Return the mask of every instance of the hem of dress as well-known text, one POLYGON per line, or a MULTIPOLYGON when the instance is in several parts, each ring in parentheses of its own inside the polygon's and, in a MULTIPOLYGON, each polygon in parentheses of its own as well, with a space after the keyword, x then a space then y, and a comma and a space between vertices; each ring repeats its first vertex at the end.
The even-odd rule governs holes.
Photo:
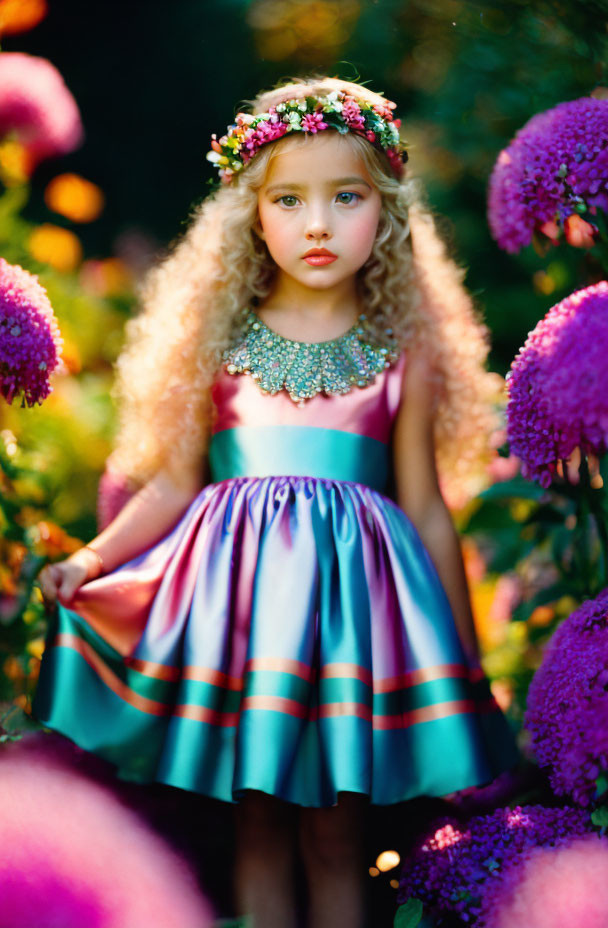
POLYGON ((104 756, 103 752, 94 751, 84 747, 75 739, 39 716, 33 716, 43 728, 60 735, 80 749, 93 756, 101 759, 110 766, 115 777, 122 782, 143 785, 160 784, 230 805, 238 805, 246 792, 259 792, 293 806, 304 808, 335 808, 338 804, 339 793, 347 793, 358 796, 371 807, 385 807, 425 798, 442 798, 473 787, 483 787, 489 785, 500 775, 515 768, 519 759, 488 776, 464 777, 462 783, 454 785, 448 790, 420 792, 411 792, 386 800, 376 799, 372 800, 372 794, 364 790, 349 787, 336 789, 334 793, 334 802, 320 803, 301 801, 283 795, 258 785, 247 785, 234 790, 231 799, 223 791, 211 789, 199 789, 179 783, 169 776, 155 775, 142 777, 121 767, 104 756))

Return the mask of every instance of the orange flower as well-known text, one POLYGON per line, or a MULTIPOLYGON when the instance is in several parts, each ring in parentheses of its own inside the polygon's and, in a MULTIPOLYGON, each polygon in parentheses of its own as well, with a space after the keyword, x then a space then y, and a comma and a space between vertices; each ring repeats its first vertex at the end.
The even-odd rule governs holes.
POLYGON ((82 247, 80 241, 76 235, 68 230, 49 223, 44 223, 32 232, 27 243, 30 252, 35 259, 43 263, 49 264, 57 270, 63 272, 68 272, 75 269, 82 259, 82 247))
POLYGON ((48 6, 46 0, 0 0, 0 36, 9 35, 25 32, 37 25, 45 18, 48 12, 48 6))
POLYGON ((98 217, 104 208, 105 202, 104 194, 97 185, 74 173, 64 173, 53 178, 46 187, 44 195, 45 202, 50 209, 74 221, 83 223, 92 221, 98 217))
POLYGON ((565 236, 566 240, 571 246, 581 248, 590 248, 594 246, 598 232, 596 228, 586 221, 578 214, 572 214, 565 219, 564 228, 565 236))
POLYGON ((548 220, 539 227, 541 232, 555 243, 559 242, 560 228, 558 224, 555 220, 548 220))

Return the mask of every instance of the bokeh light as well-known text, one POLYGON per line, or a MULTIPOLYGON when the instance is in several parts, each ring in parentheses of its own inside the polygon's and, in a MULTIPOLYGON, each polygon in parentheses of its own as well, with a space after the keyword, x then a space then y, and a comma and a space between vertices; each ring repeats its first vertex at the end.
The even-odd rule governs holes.
POLYGON ((360 14, 360 4, 354 0, 260 0, 254 0, 248 11, 247 20, 253 30, 257 48, 261 57, 273 61, 281 61, 291 58, 304 62, 310 62, 316 65, 335 59, 351 36, 360 14))
POLYGON ((68 272, 74 270, 80 263, 82 259, 82 246, 77 236, 71 231, 49 223, 45 223, 34 229, 29 238, 27 244, 30 253, 36 260, 50 265, 60 272, 68 272))
POLYGON ((376 860, 376 867, 382 872, 386 872, 398 866, 400 862, 400 856, 396 850, 386 850, 379 854, 376 860))
POLYGON ((34 27, 45 18, 48 12, 48 5, 46 0, 0 0, 0 36, 22 33, 34 27))
POLYGON ((105 205, 105 198, 103 192, 97 185, 74 173, 64 173, 53 178, 46 187, 44 194, 45 202, 50 209, 75 222, 84 223, 90 222, 98 218, 105 205))

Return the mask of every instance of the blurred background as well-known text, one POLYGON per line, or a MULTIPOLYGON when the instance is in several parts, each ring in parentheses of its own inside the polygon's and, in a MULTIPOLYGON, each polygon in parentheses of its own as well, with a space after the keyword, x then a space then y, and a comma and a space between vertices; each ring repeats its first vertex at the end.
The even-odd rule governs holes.
MULTIPOLYGON (((0 0, 1 52, 23 52, 52 62, 76 101, 84 129, 82 144, 28 166, 11 137, 0 134, 0 256, 36 274, 48 293, 63 337, 67 376, 54 377, 52 394, 39 406, 0 403, 0 743, 34 722, 29 716, 47 625, 43 607, 33 581, 43 562, 63 557, 97 534, 97 487, 110 447, 117 414, 109 393, 126 320, 136 309, 135 288, 144 270, 183 230, 193 207, 206 195, 215 172, 205 158, 212 132, 222 134, 243 102, 284 78, 314 73, 364 81, 396 102, 410 156, 409 171, 423 178, 442 233, 454 257, 466 270, 466 283, 492 332, 491 368, 504 376, 530 330, 554 303, 599 277, 590 250, 544 241, 513 255, 500 250, 490 235, 486 215, 488 178, 500 152, 532 115, 577 97, 608 95, 608 0, 513 0, 507 3, 430 0, 177 0, 0 0)), ((550 506, 541 489, 519 478, 517 460, 496 455, 484 495, 455 507, 486 670, 495 696, 517 730, 521 728, 527 689, 551 632, 590 591, 574 585, 560 561, 570 557, 577 520, 574 496, 556 496, 550 506)))

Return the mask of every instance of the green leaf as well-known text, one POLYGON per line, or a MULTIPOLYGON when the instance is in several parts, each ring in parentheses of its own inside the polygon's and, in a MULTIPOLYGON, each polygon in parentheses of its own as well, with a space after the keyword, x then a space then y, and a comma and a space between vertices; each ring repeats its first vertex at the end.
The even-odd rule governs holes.
POLYGON ((599 797, 603 795, 608 789, 608 777, 605 773, 601 773, 595 782, 596 784, 596 796, 599 797))
POLYGON ((608 807, 604 806, 600 806, 593 811, 591 815, 591 821, 595 826, 603 829, 608 828, 608 807))
POLYGON ((422 918, 423 906, 421 901, 412 897, 408 899, 405 903, 398 908, 396 914, 394 922, 394 928, 414 928, 419 925, 422 918))
POLYGON ((479 498, 486 500, 495 500, 511 498, 530 499, 541 499, 547 492, 544 488, 537 484, 526 480, 519 475, 513 479, 496 483, 479 494, 479 498))
POLYGON ((512 620, 519 621, 523 621, 527 620, 537 606, 551 604, 563 596, 572 595, 572 588, 567 582, 559 581, 542 590, 530 599, 519 604, 512 613, 512 620))

